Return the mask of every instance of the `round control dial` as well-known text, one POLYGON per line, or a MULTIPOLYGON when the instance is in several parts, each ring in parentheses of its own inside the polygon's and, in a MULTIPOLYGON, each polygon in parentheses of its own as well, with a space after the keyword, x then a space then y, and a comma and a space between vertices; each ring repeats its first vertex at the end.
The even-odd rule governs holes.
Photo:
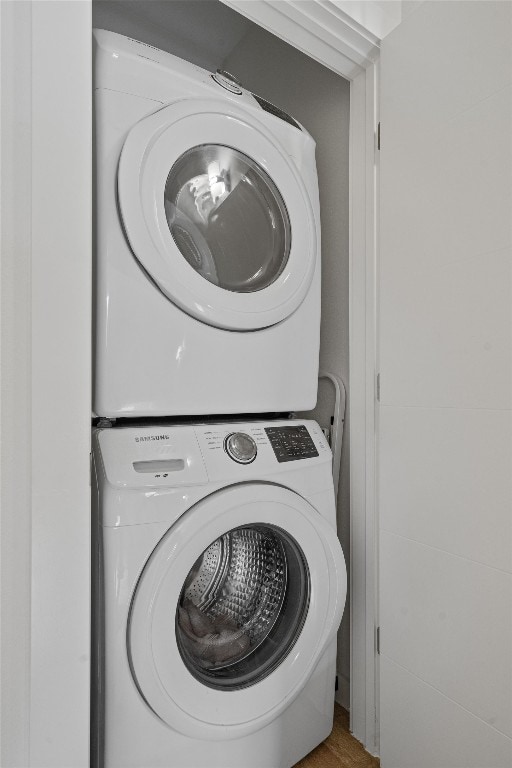
POLYGON ((249 464, 256 458, 257 452, 257 447, 255 442, 252 437, 245 433, 237 432, 227 436, 225 440, 224 447, 230 458, 239 463, 244 464, 249 464))
POLYGON ((232 93, 238 95, 242 95, 241 85, 240 81, 234 76, 224 70, 217 69, 216 73, 210 76, 216 83, 232 93))

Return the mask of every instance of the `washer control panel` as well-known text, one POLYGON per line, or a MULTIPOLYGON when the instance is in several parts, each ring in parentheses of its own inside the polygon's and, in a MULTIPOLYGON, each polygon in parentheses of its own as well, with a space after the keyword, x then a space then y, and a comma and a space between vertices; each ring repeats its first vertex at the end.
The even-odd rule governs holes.
POLYGON ((194 426, 194 430, 203 456, 209 479, 212 481, 259 478, 286 470, 301 472, 308 465, 326 464, 330 471, 332 456, 328 443, 320 427, 312 420, 292 420, 289 419, 271 422, 236 422, 194 426))
POLYGON ((288 470, 297 470, 300 476, 308 466, 325 465, 330 478, 332 454, 320 426, 312 420, 288 420, 283 421, 214 423, 208 424, 143 426, 115 428, 100 428, 94 431, 93 451, 96 455, 95 461, 98 472, 104 472, 108 484, 120 488, 168 488, 191 487, 212 482, 227 482, 259 479, 288 470))
POLYGON ((295 425, 293 426, 286 426, 266 427, 265 431, 268 437, 276 458, 279 463, 317 457, 320 455, 305 425, 295 425))
POLYGON ((255 440, 249 435, 243 432, 235 432, 230 434, 225 438, 224 447, 230 458, 239 463, 244 464, 252 463, 255 459, 257 454, 257 446, 255 440))

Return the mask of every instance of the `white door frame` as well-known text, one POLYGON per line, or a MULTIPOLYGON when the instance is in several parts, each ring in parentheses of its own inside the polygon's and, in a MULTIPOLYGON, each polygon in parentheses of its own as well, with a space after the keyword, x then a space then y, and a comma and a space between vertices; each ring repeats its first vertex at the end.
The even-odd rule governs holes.
POLYGON ((0 306, 2 382, 0 393, 2 440, 0 459, 1 482, 2 626, 1 662, 2 681, 0 764, 44 768, 89 768, 90 543, 90 478, 89 473, 91 378, 91 159, 91 1, 71 2, 1 0, 0 5, 1 45, 1 276, 2 302, 0 306))
POLYGON ((376 468, 375 420, 376 416, 376 179, 377 67, 380 39, 345 14, 332 0, 221 0, 227 5, 350 81, 350 342, 349 366, 350 370, 349 402, 350 424, 350 571, 349 577, 351 638, 350 727, 354 735, 374 754, 378 752, 377 677, 376 633, 377 615, 376 468))

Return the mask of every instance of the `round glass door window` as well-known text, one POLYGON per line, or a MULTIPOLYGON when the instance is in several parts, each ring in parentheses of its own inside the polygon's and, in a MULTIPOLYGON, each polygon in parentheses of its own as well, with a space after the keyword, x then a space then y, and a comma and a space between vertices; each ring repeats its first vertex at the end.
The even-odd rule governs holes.
POLYGON ((309 572, 302 550, 289 534, 274 526, 257 524, 233 529, 216 540, 205 550, 192 567, 182 589, 176 614, 176 633, 179 651, 186 666, 195 678, 212 688, 231 690, 250 686, 270 674, 288 654, 300 634, 308 610, 310 590, 309 572))
POLYGON ((166 182, 164 197, 165 213, 170 231, 176 245, 189 264, 206 280, 226 290, 245 293, 263 290, 277 279, 285 267, 289 257, 291 242, 291 228, 284 200, 270 177, 254 160, 235 149, 214 144, 206 144, 192 148, 179 157, 171 169, 166 182))

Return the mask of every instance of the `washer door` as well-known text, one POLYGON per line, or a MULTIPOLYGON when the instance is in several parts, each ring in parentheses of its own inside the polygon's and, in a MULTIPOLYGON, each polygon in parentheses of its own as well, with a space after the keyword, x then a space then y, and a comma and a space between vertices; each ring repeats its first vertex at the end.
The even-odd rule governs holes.
POLYGON ((316 257, 316 229, 313 210, 304 183, 286 152, 266 129, 243 110, 216 100, 183 100, 166 107, 141 121, 129 133, 122 150, 118 172, 118 195, 124 228, 135 256, 165 295, 185 312, 210 325, 233 330, 254 330, 278 323, 294 312, 304 299, 312 281, 316 257))
POLYGON ((311 505, 292 491, 269 484, 241 484, 215 493, 191 508, 164 536, 145 565, 134 594, 129 618, 127 639, 130 664, 139 691, 152 710, 172 728, 192 737, 215 739, 236 738, 262 728, 288 706, 304 686, 326 646, 334 636, 341 620, 346 594, 346 564, 335 532, 311 505))

